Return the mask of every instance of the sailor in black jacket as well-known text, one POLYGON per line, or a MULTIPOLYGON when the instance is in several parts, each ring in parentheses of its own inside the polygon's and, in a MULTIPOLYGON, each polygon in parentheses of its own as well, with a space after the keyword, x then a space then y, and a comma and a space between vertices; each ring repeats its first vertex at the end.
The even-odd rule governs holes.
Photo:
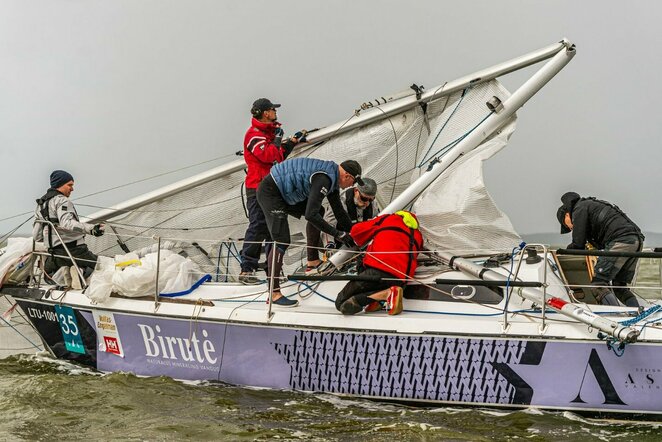
MULTIPOLYGON (((561 234, 572 232, 572 243, 567 246, 568 249, 584 249, 587 243, 598 249, 610 251, 631 252, 642 251, 644 236, 638 226, 628 218, 626 214, 615 205, 592 197, 583 198, 575 192, 567 192, 561 198, 562 203, 557 212, 557 217, 561 225, 561 234)), ((592 284, 598 286, 596 298, 603 305, 619 305, 617 299, 627 306, 638 307, 639 303, 634 293, 625 286, 632 281, 636 268, 637 258, 617 257, 610 257, 600 256, 597 261, 592 284)))

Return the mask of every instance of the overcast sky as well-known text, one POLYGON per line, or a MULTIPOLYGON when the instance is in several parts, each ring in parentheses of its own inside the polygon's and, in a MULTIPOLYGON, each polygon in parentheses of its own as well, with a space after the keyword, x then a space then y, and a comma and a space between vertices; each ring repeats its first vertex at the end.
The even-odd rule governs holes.
MULTIPOLYGON (((79 202, 107 206, 237 157, 223 157, 240 149, 250 117, 249 109, 253 99, 264 96, 283 104, 278 115, 288 134, 300 128, 322 127, 345 119, 365 100, 407 88, 412 82, 432 87, 558 41, 564 36, 577 45, 577 54, 570 64, 519 112, 518 128, 507 148, 487 164, 487 187, 521 234, 558 231, 555 215, 561 193, 572 190, 618 203, 644 231, 662 232, 662 198, 660 194, 662 91, 660 84, 662 3, 653 1, 383 1, 214 1, 64 0, 60 1, 0 0, 0 157, 1 219, 34 209, 34 200, 46 190, 52 169, 65 169, 75 176, 77 197, 214 158, 225 158, 121 190, 84 199, 79 202)), ((512 91, 527 77, 517 74, 501 80, 512 91)), ((0 222, 0 235, 23 221, 24 217, 0 222)))

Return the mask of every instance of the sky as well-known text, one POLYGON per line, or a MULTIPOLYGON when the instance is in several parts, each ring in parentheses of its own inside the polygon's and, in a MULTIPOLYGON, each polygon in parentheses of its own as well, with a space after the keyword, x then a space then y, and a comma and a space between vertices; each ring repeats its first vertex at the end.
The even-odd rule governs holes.
MULTIPOLYGON (((567 38, 577 46, 577 54, 567 67, 518 112, 518 127, 507 148, 486 164, 486 181, 490 193, 521 234, 559 231, 555 215, 562 193, 571 190, 617 203, 645 231, 662 233, 662 199, 660 195, 662 92, 659 81, 662 3, 651 1, 437 1, 350 0, 321 2, 288 0, 235 2, 195 0, 0 0, 0 189, 0 219, 35 210, 33 201, 46 191, 51 170, 64 168, 75 176, 75 198, 200 163, 182 171, 79 200, 77 206, 82 214, 96 211, 81 204, 107 206, 235 159, 250 121, 250 103, 262 96, 282 104, 278 115, 287 133, 344 121, 362 102, 422 83, 427 89, 567 38)), ((513 92, 534 70, 503 77, 502 82, 513 92)), ((19 225, 28 215, 0 221, 0 235, 19 225)))

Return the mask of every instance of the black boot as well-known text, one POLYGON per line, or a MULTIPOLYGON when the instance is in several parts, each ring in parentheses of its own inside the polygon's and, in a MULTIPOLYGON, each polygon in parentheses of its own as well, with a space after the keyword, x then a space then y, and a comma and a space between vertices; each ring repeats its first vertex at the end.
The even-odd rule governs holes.
POLYGON ((597 301, 600 305, 606 305, 617 306, 621 305, 612 290, 606 287, 598 287, 594 289, 595 297, 597 301))
POLYGON ((617 298, 624 304, 629 307, 639 307, 640 305, 635 294, 631 290, 627 288, 614 288, 614 292, 617 298))

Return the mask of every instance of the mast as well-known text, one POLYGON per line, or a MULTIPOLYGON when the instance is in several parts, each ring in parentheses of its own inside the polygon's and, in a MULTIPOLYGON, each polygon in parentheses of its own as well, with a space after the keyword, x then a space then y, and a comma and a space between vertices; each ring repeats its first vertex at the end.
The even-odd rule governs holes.
MULTIPOLYGON (((576 53, 574 45, 563 39, 556 54, 504 102, 491 104, 493 112, 465 138, 447 152, 442 159, 433 166, 431 170, 424 172, 421 176, 380 212, 380 214, 391 213, 402 210, 412 203, 415 199, 459 157, 475 148, 498 129, 521 107, 545 85, 562 69, 566 66, 576 53)), ((330 262, 337 268, 352 257, 352 252, 345 250, 341 250, 330 258, 330 262)))

